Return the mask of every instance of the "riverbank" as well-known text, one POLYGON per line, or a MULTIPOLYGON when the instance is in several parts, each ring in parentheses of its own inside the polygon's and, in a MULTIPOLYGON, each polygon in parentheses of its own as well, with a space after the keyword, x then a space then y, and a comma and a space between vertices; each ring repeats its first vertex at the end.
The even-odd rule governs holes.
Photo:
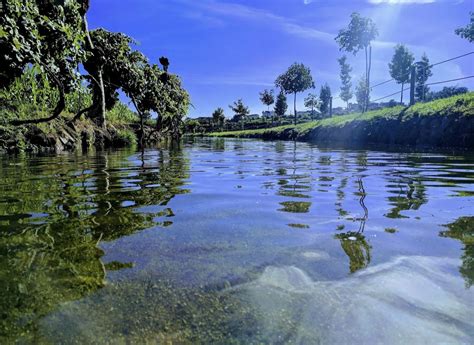
POLYGON ((219 137, 256 138, 274 140, 296 140, 324 144, 361 145, 375 144, 381 145, 416 146, 426 147, 474 149, 474 91, 466 94, 460 95, 425 103, 419 103, 410 107, 399 106, 375 111, 371 111, 364 114, 358 113, 334 117, 296 125, 290 125, 256 130, 210 133, 210 136, 219 137))
POLYGON ((138 134, 140 130, 139 125, 134 123, 110 123, 106 129, 99 128, 92 120, 84 119, 72 123, 66 118, 60 118, 46 123, 17 126, 7 125, 0 126, 0 153, 5 153, 14 154, 22 152, 43 153, 59 153, 67 151, 86 151, 90 148, 94 147, 100 149, 113 147, 118 148, 136 145, 138 134))

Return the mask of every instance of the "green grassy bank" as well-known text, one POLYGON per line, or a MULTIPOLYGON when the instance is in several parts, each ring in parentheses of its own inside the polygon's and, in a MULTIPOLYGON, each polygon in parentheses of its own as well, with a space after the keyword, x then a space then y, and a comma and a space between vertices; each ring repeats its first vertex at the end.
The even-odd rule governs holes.
POLYGON ((403 145, 437 147, 458 147, 474 149, 474 91, 466 94, 460 95, 425 103, 419 103, 408 108, 400 106, 364 113, 357 113, 329 118, 301 124, 276 127, 264 129, 211 133, 210 136, 219 137, 230 137, 309 141, 319 143, 355 144, 359 145, 365 144, 403 145))

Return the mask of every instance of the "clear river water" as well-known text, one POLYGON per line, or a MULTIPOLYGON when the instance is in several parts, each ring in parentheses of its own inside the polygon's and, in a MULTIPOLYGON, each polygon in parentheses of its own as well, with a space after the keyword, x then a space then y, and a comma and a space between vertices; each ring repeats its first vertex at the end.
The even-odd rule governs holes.
POLYGON ((465 153, 422 153, 326 149, 304 143, 202 138, 138 152, 131 150, 40 156, 0 157, 0 343, 155 344, 197 344, 474 344, 474 155, 465 153))

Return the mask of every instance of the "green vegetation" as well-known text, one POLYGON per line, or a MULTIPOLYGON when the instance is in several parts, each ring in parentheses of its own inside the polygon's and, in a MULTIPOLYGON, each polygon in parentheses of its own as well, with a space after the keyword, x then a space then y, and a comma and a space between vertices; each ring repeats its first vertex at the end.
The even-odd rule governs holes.
MULTIPOLYGON (((323 139, 338 142, 342 137, 342 129, 347 128, 343 139, 347 142, 353 142, 357 140, 361 128, 369 128, 375 131, 381 130, 380 137, 389 138, 397 134, 395 126, 387 125, 389 121, 401 126, 408 126, 410 120, 428 118, 444 118, 448 120, 465 119, 469 120, 474 114, 474 94, 473 92, 438 100, 427 103, 420 103, 408 108, 400 106, 362 113, 357 113, 340 116, 295 125, 290 125, 253 130, 212 133, 208 135, 219 137, 249 137, 275 139, 295 139, 315 141, 321 141, 317 134, 324 130, 329 132, 323 139)), ((445 136, 441 128, 429 128, 432 135, 445 136)), ((450 130, 460 130, 464 127, 459 127, 450 130)), ((443 140, 453 139, 446 136, 443 140)), ((472 145, 467 140, 465 145, 472 145)), ((420 126, 420 122, 416 122, 416 126, 420 126)))
POLYGON ((461 37, 466 39, 470 42, 474 42, 474 12, 470 12, 470 23, 464 27, 456 29, 455 33, 461 37))
POLYGON ((400 103, 403 103, 404 85, 405 83, 409 82, 412 65, 414 61, 414 57, 407 47, 399 43, 394 49, 395 51, 391 61, 389 64, 389 69, 391 77, 398 83, 401 84, 401 96, 400 103))
MULTIPOLYGON (((134 130, 139 136, 140 143, 143 144, 145 127, 152 113, 156 114, 156 125, 153 130, 161 135, 179 136, 183 118, 187 112, 190 102, 188 93, 183 89, 178 76, 168 73, 169 61, 163 57, 159 59, 160 65, 151 64, 143 54, 131 48, 134 41, 124 33, 115 33, 102 29, 89 31, 86 16, 90 1, 32 1, 7 0, 2 2, 0 21, 0 48, 3 53, 0 57, 0 120, 3 127, 2 133, 9 132, 19 135, 31 129, 43 135, 55 134, 53 129, 59 127, 71 137, 80 136, 79 128, 90 127, 96 138, 113 137, 116 133, 114 126, 129 126, 128 131, 134 130), (133 103, 140 119, 139 126, 136 126, 137 116, 118 101, 118 91, 122 91, 133 103), (87 73, 81 76, 79 66, 83 66, 87 73), (16 128, 28 124, 34 124, 38 127, 16 128), (82 124, 76 124, 82 119, 82 124)), ((2 149, 7 149, 9 138, 2 135, 2 149)), ((19 141, 28 141, 27 137, 12 142, 13 147, 20 148, 19 141)), ((53 146, 53 141, 48 142, 37 137, 32 140, 53 146)), ((130 140, 132 136, 128 132, 127 136, 130 140)))

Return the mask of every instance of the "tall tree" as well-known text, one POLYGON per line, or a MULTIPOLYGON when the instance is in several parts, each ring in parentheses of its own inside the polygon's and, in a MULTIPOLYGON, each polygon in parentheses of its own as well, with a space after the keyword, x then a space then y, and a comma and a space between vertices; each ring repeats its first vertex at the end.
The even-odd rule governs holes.
POLYGON ((310 93, 309 93, 307 97, 304 99, 304 103, 305 107, 311 110, 311 117, 314 121, 315 117, 315 110, 319 109, 320 105, 320 103, 317 95, 310 93))
MULTIPOLYGON (((355 56, 360 50, 364 50, 365 54, 365 79, 366 101, 363 103, 368 107, 370 95, 370 77, 372 61, 372 54, 371 41, 377 37, 378 31, 373 21, 369 18, 362 17, 358 12, 352 13, 350 22, 347 28, 340 30, 338 36, 335 38, 339 45, 341 50, 353 53, 355 56)), ((367 111, 366 107, 363 111, 367 111)))
POLYGON ((287 110, 288 106, 287 103, 287 99, 284 91, 282 90, 281 89, 277 97, 277 99, 275 105, 274 111, 278 119, 281 121, 281 119, 285 114, 287 110))
POLYGON ((470 23, 465 27, 459 28, 455 30, 455 33, 461 37, 467 39, 470 43, 474 42, 474 12, 470 12, 470 23))
POLYGON ((347 62, 347 58, 344 54, 338 61, 340 66, 340 76, 341 80, 340 97, 344 102, 346 102, 348 109, 348 104, 349 100, 353 98, 352 87, 351 77, 350 73, 352 72, 352 68, 350 66, 347 62))
POLYGON ((418 101, 425 101, 425 96, 429 93, 429 88, 426 84, 427 80, 434 74, 432 74, 430 62, 426 54, 424 53, 420 61, 416 63, 416 82, 415 95, 418 101))
POLYGON ((331 99, 331 90, 328 84, 326 83, 321 87, 320 92, 320 96, 321 104, 320 109, 322 113, 326 116, 329 114, 329 111, 331 99))
POLYGON ((220 129, 222 129, 225 119, 224 109, 223 109, 219 107, 213 112, 212 116, 213 122, 216 127, 220 129))
POLYGON ((407 48, 407 47, 401 44, 396 45, 394 54, 390 63, 389 64, 389 69, 391 77, 398 83, 401 84, 401 95, 400 102, 403 103, 404 85, 406 83, 410 80, 411 68, 413 64, 414 60, 414 56, 407 48))
POLYGON ((279 88, 283 89, 286 94, 294 94, 294 123, 296 126, 297 120, 296 99, 297 93, 306 91, 310 88, 314 88, 314 82, 309 68, 300 63, 295 63, 290 66, 286 72, 282 74, 276 79, 275 84, 279 88))
POLYGON ((367 89, 366 78, 362 77, 359 81, 358 85, 356 86, 355 93, 357 101, 359 107, 362 112, 366 111, 368 108, 368 102, 371 100, 367 98, 367 89))
POLYGON ((250 112, 248 107, 244 105, 242 99, 240 99, 236 101, 231 105, 229 105, 229 108, 234 112, 236 117, 240 120, 242 128, 243 130, 244 128, 244 124, 245 118, 250 112))

